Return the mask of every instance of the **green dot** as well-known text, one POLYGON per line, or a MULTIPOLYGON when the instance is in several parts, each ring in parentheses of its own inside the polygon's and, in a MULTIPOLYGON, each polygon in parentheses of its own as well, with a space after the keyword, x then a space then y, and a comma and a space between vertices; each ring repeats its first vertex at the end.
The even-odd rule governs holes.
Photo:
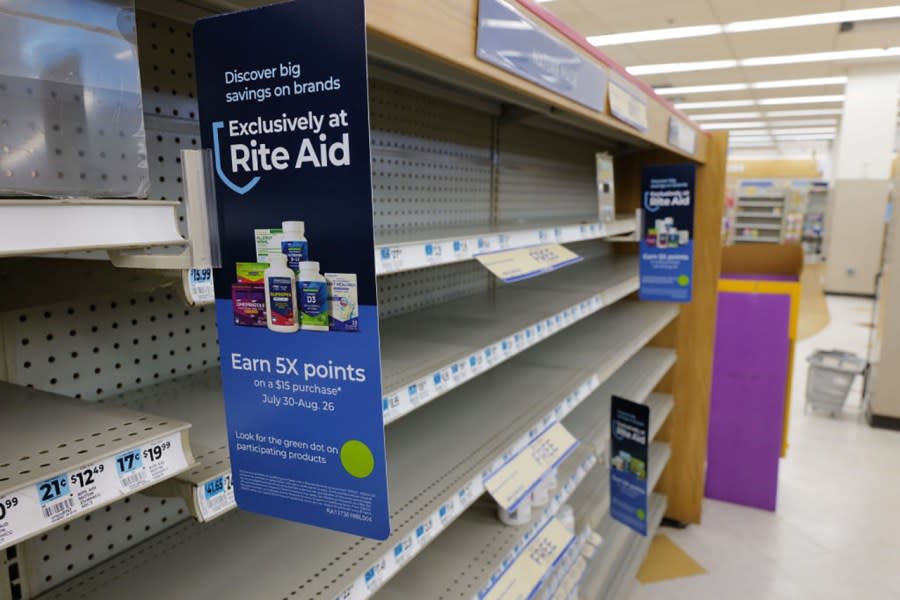
POLYGON ((689 284, 690 278, 686 275, 681 275, 677 278, 677 282, 679 286, 685 287, 689 284))
POLYGON ((374 457, 370 449, 362 442, 358 440, 349 440, 343 444, 340 453, 341 464, 348 473, 354 477, 360 478, 364 478, 370 475, 374 469, 374 457))
POLYGON ((638 519, 642 521, 645 520, 645 511, 642 509, 638 508, 636 511, 636 515, 638 519))

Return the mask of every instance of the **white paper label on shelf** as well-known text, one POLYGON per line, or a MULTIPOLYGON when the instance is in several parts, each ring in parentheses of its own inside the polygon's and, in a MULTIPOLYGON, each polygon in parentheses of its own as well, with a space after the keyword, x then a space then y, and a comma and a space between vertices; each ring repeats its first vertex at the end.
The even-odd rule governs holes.
POLYGON ((176 433, 159 440, 89 465, 68 471, 0 497, 0 548, 6 547, 80 514, 85 513, 181 471, 188 467, 181 442, 181 433, 176 433), (123 458, 123 465, 131 468, 120 474, 118 459, 126 455, 133 458, 123 458))
POLYGON ((577 439, 572 436, 561 423, 555 423, 543 432, 504 464, 502 468, 492 473, 485 483, 485 488, 504 510, 514 510, 518 505, 533 489, 548 471, 558 465, 578 444, 577 439))
POLYGON ((575 541, 575 536, 564 527, 555 517, 533 538, 501 575, 491 582, 489 586, 478 594, 479 600, 506 600, 531 598, 533 593, 539 588, 543 579, 575 541))
MULTIPOLYGON (((534 246, 479 254, 474 257, 492 273, 506 283, 512 283, 554 271, 561 268, 581 261, 582 257, 556 243, 542 243, 534 246)), ((552 231, 548 233, 541 232, 545 239, 552 239, 552 231)))
POLYGON ((183 271, 185 289, 189 301, 195 305, 206 305, 214 303, 215 299, 214 295, 213 274, 211 268, 194 268, 183 271))
POLYGON ((612 77, 609 82, 608 91, 610 111, 613 116, 639 130, 644 131, 648 130, 647 95, 630 84, 612 77))
POLYGON ((208 521, 236 507, 231 473, 227 473, 206 481, 195 490, 196 501, 202 521, 208 521))
POLYGON ((696 145, 696 136, 697 132, 686 122, 674 116, 670 116, 668 136, 668 143, 673 146, 681 150, 690 154, 694 154, 696 145))

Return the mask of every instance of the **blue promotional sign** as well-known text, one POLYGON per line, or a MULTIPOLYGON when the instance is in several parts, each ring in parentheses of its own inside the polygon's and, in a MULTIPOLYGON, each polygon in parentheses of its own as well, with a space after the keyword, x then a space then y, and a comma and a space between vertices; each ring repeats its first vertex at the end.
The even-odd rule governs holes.
POLYGON ((695 193, 695 166, 691 164, 656 166, 643 167, 641 184, 643 217, 640 246, 640 299, 681 302, 691 302, 692 294, 694 209, 695 193))
POLYGON ((525 16, 515 3, 505 0, 479 0, 476 53, 479 58, 538 85, 600 112, 604 112, 606 92, 606 70, 549 32, 543 24, 525 16))
POLYGON ((647 533, 648 488, 647 479, 649 470, 648 459, 648 434, 650 415, 650 407, 612 395, 611 412, 610 478, 610 516, 646 537, 647 533))
POLYGON ((378 539, 386 539, 390 532, 381 391, 379 328, 376 294, 369 140, 366 32, 363 0, 333 0, 326 3, 291 2, 200 20, 194 30, 203 147, 213 148, 222 267, 214 278, 224 397, 235 494, 237 505, 245 510, 378 539))

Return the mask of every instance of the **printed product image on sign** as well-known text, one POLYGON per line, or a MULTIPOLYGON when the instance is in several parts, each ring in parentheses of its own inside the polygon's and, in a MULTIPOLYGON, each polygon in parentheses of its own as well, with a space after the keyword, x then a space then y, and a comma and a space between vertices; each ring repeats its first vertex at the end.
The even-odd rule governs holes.
POLYGON ((648 491, 647 487, 648 467, 648 433, 650 414, 650 407, 612 395, 611 414, 610 475, 610 516, 643 535, 647 534, 648 491))
POLYGON ((241 509, 382 540, 390 533, 381 391, 379 327, 376 294, 369 140, 366 32, 363 0, 335 0, 327 3, 291 2, 200 20, 194 28, 202 144, 213 151, 222 266, 214 279, 223 386, 235 501, 241 509))
POLYGON ((647 300, 690 302, 692 295, 694 210, 695 190, 695 166, 691 164, 644 167, 642 171, 642 216, 640 250, 640 299, 647 300))

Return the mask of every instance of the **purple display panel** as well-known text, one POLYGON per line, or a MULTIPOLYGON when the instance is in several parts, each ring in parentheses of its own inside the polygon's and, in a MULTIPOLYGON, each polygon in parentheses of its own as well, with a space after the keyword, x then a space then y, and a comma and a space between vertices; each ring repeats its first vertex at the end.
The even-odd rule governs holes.
POLYGON ((719 292, 708 440, 708 467, 705 493, 706 497, 774 511, 776 506, 779 459, 782 441, 785 394, 790 348, 789 338, 790 296, 777 294, 759 294, 719 292))

